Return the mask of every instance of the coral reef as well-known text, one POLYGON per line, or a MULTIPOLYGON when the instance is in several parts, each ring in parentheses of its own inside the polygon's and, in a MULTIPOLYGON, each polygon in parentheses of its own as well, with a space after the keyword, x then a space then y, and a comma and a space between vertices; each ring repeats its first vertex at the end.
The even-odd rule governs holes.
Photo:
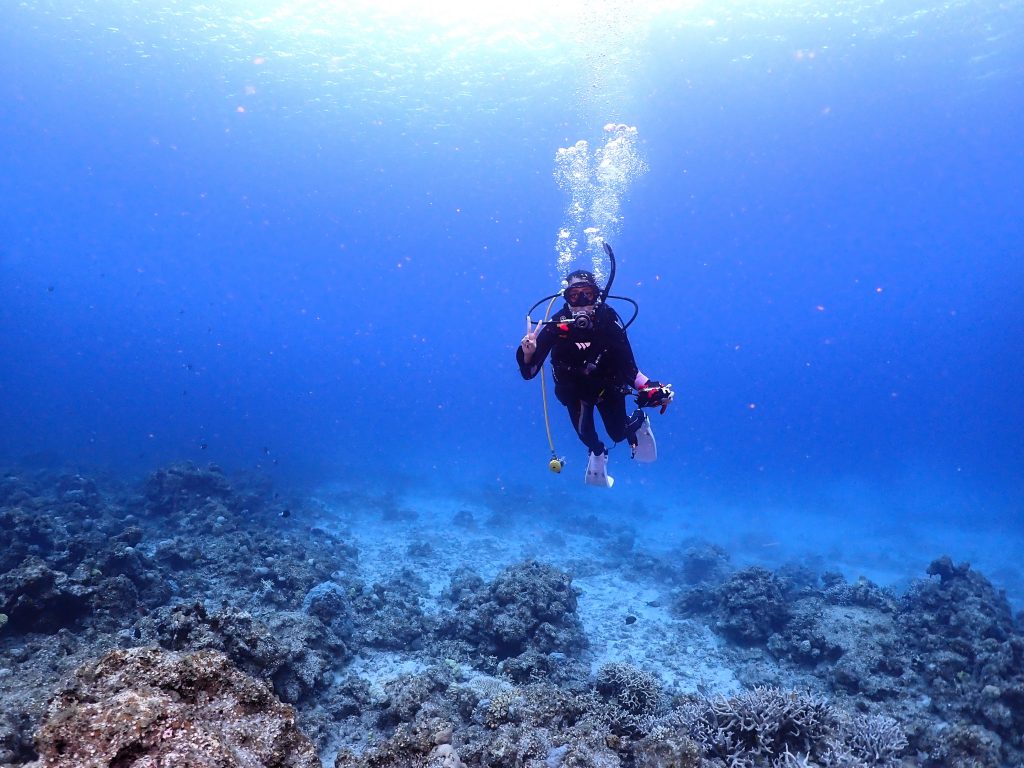
POLYGON ((259 765, 268 768, 318 768, 319 762, 311 743, 296 729, 294 711, 276 700, 267 687, 243 675, 221 654, 210 651, 184 655, 151 649, 135 649, 127 651, 114 651, 96 663, 79 670, 73 683, 59 692, 50 705, 47 719, 36 735, 41 768, 106 768, 113 766, 189 765, 198 768, 229 768, 259 765))
POLYGON ((427 674, 432 682, 423 683, 410 676, 403 684, 420 691, 415 708, 406 710, 406 717, 386 738, 360 753, 350 749, 342 750, 335 762, 336 768, 375 768, 473 765, 478 766, 620 766, 621 761, 614 748, 609 746, 610 732, 602 721, 603 705, 593 693, 585 690, 571 691, 546 683, 512 686, 487 676, 476 676, 464 682, 440 683, 446 673, 435 671, 427 674))
POLYGON ((132 486, 94 481, 75 474, 9 472, 0 477, 0 526, 6 541, 0 551, 0 610, 5 618, 0 629, 0 696, 5 704, 0 724, 0 764, 23 762, 33 757, 32 732, 40 722, 43 705, 61 677, 112 647, 153 643, 181 649, 224 648, 256 675, 273 683, 282 697, 296 702, 322 691, 330 666, 344 663, 351 655, 344 639, 336 638, 314 618, 296 612, 309 588, 333 575, 344 580, 354 564, 354 548, 333 532, 298 527, 296 517, 281 517, 282 503, 266 485, 232 484, 218 468, 182 464, 152 474, 138 495, 132 486), (240 616, 248 611, 259 617, 269 641, 261 646, 240 616), (204 620, 194 606, 216 601, 204 620))
POLYGON ((862 578, 851 584, 836 573, 821 574, 821 589, 805 581, 796 586, 781 576, 739 571, 718 587, 681 589, 674 603, 681 616, 710 616, 712 626, 747 655, 744 664, 750 665, 752 653, 764 653, 762 668, 774 668, 778 677, 783 661, 827 694, 853 700, 864 710, 898 717, 925 767, 955 764, 992 768, 1024 759, 1024 639, 1005 598, 983 576, 964 564, 943 556, 928 567, 929 579, 916 580, 901 598, 862 578), (761 594, 766 605, 757 606, 756 595, 761 594))
POLYGON ((955 566, 947 556, 933 562, 927 572, 940 578, 916 582, 901 599, 896 621, 906 646, 906 665, 911 668, 931 703, 932 710, 953 722, 972 723, 971 737, 962 741, 976 742, 980 753, 992 752, 992 743, 999 744, 1004 752, 1024 758, 1024 638, 1015 625, 1005 596, 997 592, 988 580, 965 563, 955 566))
POLYGON ((372 566, 363 569, 346 522, 300 502, 285 503, 266 483, 229 477, 215 466, 180 464, 156 471, 137 487, 71 473, 7 472, 0 480, 0 659, 0 765, 91 765, 77 750, 92 744, 102 765, 146 765, 169 759, 192 765, 314 765, 300 728, 329 763, 346 768, 401 766, 631 767, 816 766, 891 768, 909 753, 920 768, 997 768, 1024 763, 1024 638, 1004 596, 968 564, 941 557, 902 594, 801 564, 733 569, 723 549, 693 539, 660 555, 638 549, 631 529, 587 515, 527 542, 517 560, 478 513, 459 508, 456 523, 483 546, 467 568, 421 535, 427 517, 395 495, 347 495, 350 515, 368 517, 371 535, 384 537, 372 566), (235 747, 237 707, 251 700, 262 737, 235 747), (571 552, 582 537, 592 537, 594 558, 571 552), (655 647, 679 664, 658 666, 655 647), (175 730, 165 738, 156 728, 166 721, 175 730), (395 530, 408 530, 407 540, 389 539, 395 530), (656 625, 664 637, 641 634, 656 625))
POLYGON ((750 567, 733 573, 720 585, 701 585, 685 590, 677 601, 679 609, 686 615, 697 614, 711 614, 716 629, 735 642, 746 645, 762 644, 772 634, 780 630, 789 619, 789 610, 784 592, 785 587, 781 579, 770 571, 760 567, 750 567))
POLYGON ((503 570, 490 585, 472 581, 465 572, 459 573, 451 585, 450 594, 459 596, 455 609, 441 618, 439 634, 460 642, 466 655, 486 666, 486 657, 491 656, 500 661, 515 659, 529 653, 535 657, 558 653, 571 655, 586 647, 586 639, 576 610, 578 593, 569 575, 551 566, 532 560, 503 570), (476 590, 470 587, 471 582, 477 584, 476 590))
POLYGON ((846 714, 822 698, 801 692, 759 687, 734 697, 700 701, 684 706, 674 717, 708 758, 716 758, 735 768, 781 768, 792 765, 849 766, 877 766, 881 768, 894 768, 901 764, 901 755, 908 741, 892 719, 846 714))
POLYGON ((351 606, 359 619, 356 630, 359 643, 368 647, 398 649, 407 648, 416 649, 421 647, 433 628, 433 620, 422 611, 421 603, 427 592, 426 583, 411 570, 405 569, 391 578, 367 587, 357 583, 351 606))
MULTIPOLYGON (((227 511, 237 513, 247 506, 247 499, 236 493, 221 469, 215 465, 200 467, 190 462, 186 462, 159 469, 152 473, 144 484, 143 492, 149 509, 158 514, 172 516, 199 511, 205 513, 227 511)), ((250 500, 256 504, 260 503, 259 497, 250 500)))
POLYGON ((89 614, 93 595, 95 590, 86 584, 69 578, 67 574, 52 569, 38 556, 30 556, 19 566, 0 575, 0 609, 7 617, 6 626, 7 632, 55 632, 64 627, 73 627, 85 616, 89 614))
POLYGON ((598 672, 596 685, 597 691, 614 704, 612 722, 613 729, 618 733, 639 734, 648 730, 658 709, 661 698, 661 687, 656 677, 652 674, 627 663, 616 662, 602 666, 598 672))
POLYGON ((846 712, 821 698, 799 692, 761 687, 729 699, 688 699, 657 717, 658 695, 656 681, 628 664, 605 667, 594 684, 604 695, 589 687, 568 689, 541 682, 514 687, 480 675, 464 683, 444 684, 443 675, 429 674, 430 683, 407 677, 402 684, 420 692, 388 737, 364 751, 342 750, 335 763, 336 768, 398 768, 433 766, 450 757, 452 765, 548 767, 553 766, 644 766, 768 768, 810 764, 835 768, 896 768, 908 743, 898 725, 888 718, 846 712), (645 719, 644 727, 620 729, 622 713, 645 719), (440 755, 438 745, 452 746, 440 755))
POLYGON ((202 602, 158 610, 137 625, 134 640, 138 642, 154 642, 167 649, 192 651, 210 649, 221 651, 244 672, 272 684, 276 694, 285 702, 298 703, 307 700, 324 689, 328 672, 332 665, 341 665, 348 657, 347 647, 318 619, 299 612, 275 612, 262 621, 243 611, 230 607, 210 612, 202 602))

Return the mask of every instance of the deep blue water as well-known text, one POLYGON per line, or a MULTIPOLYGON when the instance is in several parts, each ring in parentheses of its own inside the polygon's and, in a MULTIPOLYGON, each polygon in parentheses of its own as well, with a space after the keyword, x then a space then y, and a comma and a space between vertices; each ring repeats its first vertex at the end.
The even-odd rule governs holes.
POLYGON ((0 355, 0 460, 108 468, 129 475, 182 459, 264 471, 283 484, 334 480, 520 494, 631 514, 643 503, 712 516, 720 508, 785 509, 825 520, 864 515, 895 525, 934 521, 1021 533, 1024 336, 1024 7, 1021 3, 704 5, 655 13, 617 3, 591 4, 571 18, 540 12, 491 24, 469 11, 444 19, 372 12, 361 3, 214 3, 212 9, 177 4, 26 0, 0 9, 0 355), (559 287, 554 243, 568 200, 553 178, 555 151, 583 139, 598 148, 609 120, 637 127, 637 150, 649 169, 630 182, 612 241, 620 260, 616 288, 642 306, 631 336, 642 370, 677 387, 677 402, 654 422, 662 456, 655 467, 631 467, 623 450, 611 454, 617 487, 604 496, 582 486, 583 451, 557 405, 552 412, 556 449, 570 460, 564 475, 550 474, 538 384, 522 382, 512 359, 530 303, 559 287))

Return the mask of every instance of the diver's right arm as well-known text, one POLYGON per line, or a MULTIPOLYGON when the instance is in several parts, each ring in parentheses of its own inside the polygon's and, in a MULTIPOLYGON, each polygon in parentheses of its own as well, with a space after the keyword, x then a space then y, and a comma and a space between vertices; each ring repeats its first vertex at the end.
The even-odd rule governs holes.
POLYGON ((520 345, 515 352, 520 371, 524 379, 533 379, 540 370, 551 348, 556 336, 552 327, 538 322, 537 327, 528 331, 521 341, 520 345))

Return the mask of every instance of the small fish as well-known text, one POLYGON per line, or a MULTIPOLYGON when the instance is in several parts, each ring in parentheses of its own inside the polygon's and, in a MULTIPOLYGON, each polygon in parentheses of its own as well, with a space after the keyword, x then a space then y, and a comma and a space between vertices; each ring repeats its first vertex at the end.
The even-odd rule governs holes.
POLYGON ((208 447, 208 443, 205 442, 201 442, 200 445, 201 450, 206 450, 208 447))
POLYGON ((291 515, 290 509, 285 508, 279 515, 283 518, 287 518, 291 515))
POLYGON ((637 617, 633 615, 627 615, 625 618, 625 622, 627 625, 631 625, 635 623, 637 621, 637 617))

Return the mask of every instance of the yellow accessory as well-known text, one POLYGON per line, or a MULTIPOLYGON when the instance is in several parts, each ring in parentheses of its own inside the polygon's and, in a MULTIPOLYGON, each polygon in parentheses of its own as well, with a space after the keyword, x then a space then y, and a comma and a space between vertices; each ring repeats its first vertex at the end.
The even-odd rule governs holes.
MULTIPOLYGON (((544 418, 547 437, 551 454, 551 458, 548 465, 550 470, 558 475, 564 467, 565 462, 564 458, 559 458, 554 448, 550 425, 548 410, 545 379, 543 366, 541 366, 540 373, 540 380, 542 391, 542 398, 544 418)), ((546 308, 543 321, 541 325, 548 322, 549 315, 551 308, 558 297, 557 293, 551 300, 546 308)), ((527 328, 529 333, 531 326, 531 319, 527 314, 527 328)))

